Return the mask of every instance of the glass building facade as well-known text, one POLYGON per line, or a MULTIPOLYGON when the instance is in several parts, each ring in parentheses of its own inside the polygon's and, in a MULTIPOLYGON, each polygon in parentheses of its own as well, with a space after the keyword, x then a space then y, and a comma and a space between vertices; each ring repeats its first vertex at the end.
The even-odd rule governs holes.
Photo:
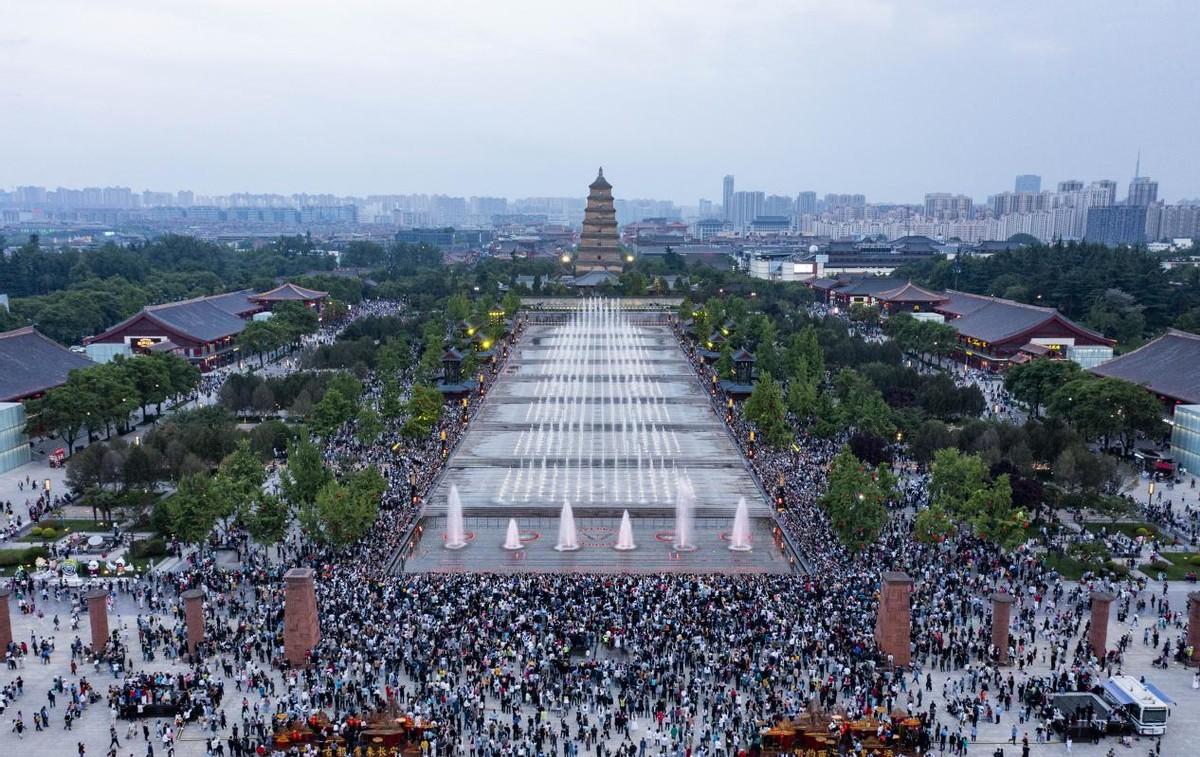
POLYGON ((1176 405, 1174 415, 1174 424, 1171 443, 1172 454, 1178 466, 1190 473, 1195 474, 1200 473, 1200 405, 1176 405))
POLYGON ((18 402, 0 403, 0 473, 8 472, 31 461, 31 452, 25 430, 26 417, 24 405, 18 402))

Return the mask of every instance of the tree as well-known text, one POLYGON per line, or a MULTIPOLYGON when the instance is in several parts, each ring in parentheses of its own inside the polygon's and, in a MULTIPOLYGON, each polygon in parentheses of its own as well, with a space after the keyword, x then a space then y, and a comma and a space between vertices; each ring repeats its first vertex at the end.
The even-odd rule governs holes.
POLYGON ((74 442, 87 422, 88 412, 88 397, 68 380, 67 384, 51 389, 41 400, 35 400, 30 403, 29 422, 29 432, 35 432, 37 425, 49 431, 52 438, 61 439, 71 456, 74 452, 74 442))
POLYGON ((1096 296, 1088 313, 1087 321, 1090 325, 1123 344, 1128 345, 1140 342, 1145 328, 1144 306, 1140 304, 1134 296, 1118 288, 1109 288, 1096 296))
POLYGON ((1139 432, 1152 436, 1163 434, 1161 408, 1152 395, 1134 384, 1115 378, 1093 376, 1081 373, 1078 377, 1066 383, 1051 397, 1050 406, 1052 414, 1065 418, 1086 440, 1102 440, 1106 450, 1112 437, 1120 437, 1123 446, 1128 449, 1139 432))
POLYGON ((238 343, 248 351, 258 356, 261 368, 265 363, 265 354, 282 346, 285 342, 286 336, 283 328, 272 320, 252 321, 245 326, 243 330, 237 337, 238 343))
POLYGON ((299 342, 303 336, 316 332, 319 326, 319 318, 316 312, 312 309, 299 302, 282 302, 275 305, 272 310, 272 315, 268 322, 274 328, 281 339, 280 346, 287 344, 299 342))
POLYGON ((394 420, 401 416, 404 409, 404 405, 401 399, 399 384, 393 377, 384 378, 380 402, 380 415, 387 420, 394 420))
POLYGON ((792 435, 785 420, 786 409, 784 405, 782 390, 768 372, 762 372, 756 381, 750 395, 745 404, 744 410, 746 418, 754 422, 766 443, 773 447, 779 448, 784 447, 792 441, 792 435))
POLYGON ((731 378, 733 374, 732 348, 728 341, 722 344, 719 356, 714 367, 718 376, 725 379, 731 378))
POLYGON ((170 370, 166 362, 153 359, 149 356, 140 356, 132 358, 117 356, 112 362, 124 368, 126 375, 136 388, 137 400, 144 418, 149 404, 160 405, 171 394, 171 379, 170 370))
POLYGON ((807 376, 798 374, 788 383, 787 402, 788 410, 797 418, 803 421, 812 417, 816 412, 818 407, 817 390, 816 385, 807 378, 807 376))
POLYGON ((1025 514, 1013 508, 1008 475, 1000 475, 988 485, 972 492, 967 504, 970 515, 970 522, 978 538, 989 540, 1006 550, 1011 550, 1024 541, 1025 514))
POLYGON ((885 465, 873 470, 858 460, 845 445, 831 463, 827 490, 820 501, 829 514, 832 527, 846 547, 854 551, 860 551, 877 539, 887 521, 885 502, 894 496, 895 480, 885 465))
POLYGON ((803 376, 816 387, 824 380, 825 364, 824 355, 818 342, 815 328, 809 325, 792 336, 785 351, 784 358, 788 375, 794 377, 803 376))
POLYGON ((314 502, 318 491, 329 481, 331 475, 323 463, 320 451, 309 439, 302 434, 289 446, 287 466, 280 473, 280 486, 285 500, 293 507, 301 508, 314 502))
POLYGON ((967 520, 970 515, 970 501, 973 494, 988 485, 988 470, 980 456, 963 454, 956 449, 941 449, 935 454, 929 488, 931 503, 939 505, 952 517, 958 520, 967 520))
POLYGON ((291 515, 290 509, 282 498, 269 494, 264 493, 259 498, 253 510, 245 515, 244 519, 247 530, 252 538, 264 547, 268 547, 281 541, 286 535, 291 515))
POLYGON ((254 389, 251 396, 251 403, 255 411, 262 415, 270 413, 276 409, 276 404, 274 395, 268 383, 264 382, 257 385, 254 389))
POLYGON ((218 517, 225 518, 236 512, 247 510, 261 495, 266 476, 265 469, 251 448, 249 439, 241 439, 232 453, 223 460, 219 468, 218 477, 223 478, 225 482, 224 490, 228 493, 229 499, 223 511, 218 513, 218 517))
POLYGON ((410 397, 406 409, 409 417, 403 426, 401 432, 406 437, 416 439, 428 437, 440 419, 443 407, 443 398, 441 392, 433 387, 417 385, 412 388, 410 397))
POLYGON ((344 483, 330 480, 319 490, 313 504, 302 517, 311 536, 323 543, 336 548, 348 546, 366 535, 377 517, 381 498, 386 488, 386 482, 376 468, 371 467, 351 474, 344 483))
POLYGON ((362 444, 369 445, 375 442, 383 431, 383 424, 378 413, 370 407, 362 407, 356 417, 356 436, 362 444))
POLYGON ((1059 388, 1079 375, 1080 369, 1076 363, 1070 361, 1039 358, 1024 364, 1011 367, 1005 375, 1004 381, 1005 389, 1028 407, 1034 418, 1040 417, 1042 407, 1059 388))
POLYGON ((918 512, 914 520, 914 535, 917 540, 925 543, 940 542, 953 535, 957 529, 955 522, 940 504, 932 504, 918 512))
POLYGON ((163 501, 162 506, 166 509, 167 521, 172 535, 184 543, 198 544, 208 536, 228 501, 228 493, 222 490, 222 478, 199 475, 189 475, 181 479, 174 494, 163 501))
POLYGON ((909 438, 908 443, 910 453, 918 462, 927 463, 933 461, 936 451, 956 445, 954 434, 944 422, 935 419, 931 419, 923 422, 909 438))
POLYGON ((330 437, 346 422, 354 415, 354 401, 348 398, 336 387, 329 387, 320 401, 314 406, 309 419, 310 426, 315 433, 326 438, 330 437))

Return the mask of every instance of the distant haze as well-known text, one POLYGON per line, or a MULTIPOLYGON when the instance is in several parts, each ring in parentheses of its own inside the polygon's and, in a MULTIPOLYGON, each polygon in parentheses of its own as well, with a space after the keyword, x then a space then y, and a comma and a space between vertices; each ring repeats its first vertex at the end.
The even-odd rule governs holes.
POLYGON ((1116 179, 1123 197, 1140 146, 1143 173, 1159 181, 1161 198, 1200 197, 1200 57, 1200 4, 1192 0, 1007 2, 884 0, 767 0, 763 2, 657 2, 653 0, 432 2, 413 0, 6 0, 0 14, 0 185, 130 186, 137 190, 370 193, 420 192, 507 197, 581 195, 601 164, 620 197, 651 197, 693 204, 699 196, 720 202, 721 176, 735 173, 738 187, 792 195, 801 190, 865 193, 870 201, 919 201, 926 191, 963 192, 977 198, 1011 188, 1016 173, 1040 173, 1045 189, 1064 179, 1116 179))

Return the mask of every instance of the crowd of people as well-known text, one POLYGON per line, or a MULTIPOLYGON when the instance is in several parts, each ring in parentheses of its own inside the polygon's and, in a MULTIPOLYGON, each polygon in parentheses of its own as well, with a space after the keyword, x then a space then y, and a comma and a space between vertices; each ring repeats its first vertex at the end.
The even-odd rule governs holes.
MULTIPOLYGON (((749 462, 765 490, 782 498, 778 519, 805 570, 789 575, 397 574, 392 568, 445 461, 483 398, 476 390, 465 408, 451 404, 429 438, 399 446, 361 444, 351 423, 325 440, 324 459, 337 471, 376 465, 389 483, 377 524, 356 546, 340 550, 317 547, 296 531, 272 551, 246 550, 238 567, 225 568, 206 555, 179 573, 148 575, 111 586, 113 599, 137 611, 136 640, 143 662, 186 659, 187 673, 134 674, 112 690, 112 703, 121 709, 206 692, 199 709, 211 753, 227 745, 233 756, 271 749, 278 723, 304 722, 320 710, 332 721, 329 732, 351 747, 362 743, 361 719, 403 720, 406 741, 426 755, 621 754, 729 757, 763 747, 763 728, 810 713, 835 713, 849 720, 875 718, 881 735, 894 732, 898 717, 915 717, 920 725, 901 753, 968 753, 982 721, 1010 725, 1013 745, 1050 739, 1053 692, 1086 690, 1102 676, 1122 670, 1137 620, 1099 660, 1084 642, 1090 591, 1111 590, 1126 617, 1154 618, 1167 649, 1182 650, 1183 613, 1154 588, 1132 580, 1068 582, 1044 566, 1032 542, 1008 553, 967 534, 928 544, 912 538, 913 513, 925 503, 927 474, 899 452, 900 485, 887 526, 875 544, 855 554, 840 545, 819 502, 828 464, 845 440, 798 435, 795 449, 756 448, 749 462), (290 668, 283 658, 283 572, 298 565, 315 569, 322 635, 305 666, 290 668), (912 575, 912 667, 899 669, 879 650, 874 637, 880 573, 885 568, 912 575), (206 641, 201 654, 189 656, 179 595, 193 587, 204 590, 206 641), (990 594, 1001 589, 1015 598, 1006 668, 991 640, 990 594)), ((484 369, 484 391, 505 371, 503 350, 484 369)), ((750 427, 736 407, 730 418, 732 436, 744 444, 750 427)), ((365 377, 363 402, 376 402, 383 386, 379 376, 365 377)), ((165 745, 179 729, 159 722, 154 732, 165 745)), ((847 731, 841 742, 846 752, 862 745, 847 731)), ((710 368, 693 361, 706 388, 710 368)), ((714 404, 724 416, 725 397, 717 395, 714 404)), ((45 591, 30 579, 23 591, 45 591)), ((393 421, 386 438, 400 438, 393 421)))

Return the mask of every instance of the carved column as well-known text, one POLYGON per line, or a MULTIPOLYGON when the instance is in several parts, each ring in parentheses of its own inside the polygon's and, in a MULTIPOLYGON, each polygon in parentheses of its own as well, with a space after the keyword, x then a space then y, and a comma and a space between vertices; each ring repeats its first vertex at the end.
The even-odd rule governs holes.
POLYGON ((199 589, 191 589, 182 593, 181 597, 184 603, 184 611, 187 639, 188 652, 194 654, 197 646, 204 640, 204 625, 203 604, 204 592, 199 589))
POLYGON ((107 605, 108 592, 104 589, 97 589, 89 592, 86 596, 92 639, 92 649, 98 653, 105 648, 109 639, 109 631, 107 605))
POLYGON ((285 575, 284 645, 286 658, 292 666, 300 666, 306 663, 308 654, 320 639, 320 632, 314 583, 314 574, 312 568, 292 568, 285 575))
POLYGON ((899 667, 907 667, 911 661, 910 641, 911 637, 911 618, 910 595, 914 581, 907 574, 897 571, 883 572, 880 593, 880 599, 875 634, 876 642, 884 653, 891 656, 893 663, 899 667))
POLYGON ((1200 665, 1200 591, 1188 593, 1189 606, 1188 619, 1188 643, 1193 649, 1188 665, 1200 665))
POLYGON ((996 648, 998 653, 998 664, 1003 665, 1009 664, 1009 629, 1011 618, 1011 610, 1016 598, 1005 592, 998 592, 991 595, 992 605, 992 627, 991 631, 992 643, 996 648))
POLYGON ((1089 640, 1093 654, 1097 659, 1101 660, 1106 656, 1107 650, 1106 644, 1110 613, 1110 606, 1115 597, 1112 593, 1097 591, 1091 594, 1091 606, 1089 640))
POLYGON ((9 600, 10 592, 10 588, 0 588, 0 655, 2 655, 13 639, 12 632, 9 600))

